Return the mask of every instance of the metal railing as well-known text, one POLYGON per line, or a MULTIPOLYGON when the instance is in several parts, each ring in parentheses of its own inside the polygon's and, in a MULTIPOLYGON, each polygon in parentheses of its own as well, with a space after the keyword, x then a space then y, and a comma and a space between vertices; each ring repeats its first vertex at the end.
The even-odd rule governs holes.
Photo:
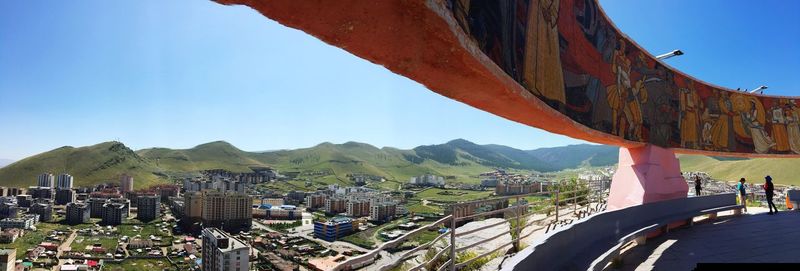
MULTIPOLYGON (((391 263, 380 267, 379 270, 389 270, 416 256, 415 254, 423 250, 430 256, 407 270, 460 270, 481 259, 490 260, 492 256, 497 256, 515 253, 523 249, 522 241, 536 233, 543 234, 554 230, 558 227, 564 226, 595 213, 604 211, 606 206, 607 193, 603 191, 593 191, 587 187, 571 191, 556 191, 540 192, 506 196, 454 204, 449 207, 450 214, 441 220, 425 226, 426 230, 436 227, 447 227, 447 232, 438 235, 432 240, 404 253, 391 263), (500 232, 492 232, 489 237, 469 244, 458 244, 459 238, 493 229, 508 223, 508 228, 500 232), (480 245, 511 234, 510 241, 502 243, 468 259, 462 259, 468 256, 467 252, 480 245), (493 222, 473 229, 457 230, 461 224, 493 217, 503 218, 502 222, 493 222), (444 247, 436 247, 436 243, 440 243, 449 238, 444 247), (529 219, 533 215, 539 215, 538 219, 529 219)), ((410 233, 398 239, 393 241, 402 242, 410 237, 410 233)))
MULTIPOLYGON (((711 179, 703 180, 703 186, 699 196, 717 195, 719 194, 732 193, 739 194, 739 192, 736 188, 736 184, 731 184, 725 181, 711 179)), ((752 202, 747 206, 754 204, 757 206, 766 205, 766 195, 761 186, 761 184, 753 183, 746 186, 746 198, 748 202, 752 202)), ((775 196, 773 200, 776 205, 782 208, 786 208, 786 191, 790 187, 780 187, 776 185, 775 196)), ((687 183, 690 187, 690 191, 694 191, 694 181, 687 178, 687 183)))
MULTIPOLYGON (((377 248, 366 253, 349 259, 340 263, 334 268, 331 270, 353 270, 370 264, 379 256, 380 252, 389 250, 397 247, 409 239, 427 230, 433 229, 441 225, 445 225, 447 221, 451 220, 452 215, 448 215, 433 223, 423 226, 408 233, 396 239, 384 243, 377 248)), ((399 258, 399 263, 408 258, 415 253, 421 250, 427 249, 447 235, 447 232, 436 237, 431 241, 421 245, 405 253, 399 258)), ((380 270, 387 270, 397 265, 397 261, 389 265, 378 268, 380 270)))

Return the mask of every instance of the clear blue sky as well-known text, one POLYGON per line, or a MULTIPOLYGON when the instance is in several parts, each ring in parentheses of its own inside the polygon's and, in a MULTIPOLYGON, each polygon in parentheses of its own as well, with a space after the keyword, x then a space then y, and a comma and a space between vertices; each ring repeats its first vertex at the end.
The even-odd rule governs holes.
MULTIPOLYGON (((135 149, 157 146, 184 149, 213 140, 225 140, 247 151, 308 147, 324 141, 340 143, 352 140, 376 145, 405 148, 463 138, 479 143, 497 143, 527 149, 583 142, 511 122, 437 95, 416 83, 321 42, 301 32, 281 26, 246 7, 219 5, 209 1, 97 1, 0 1, 0 158, 18 159, 65 145, 80 146, 117 139, 135 149)), ((650 51, 658 53, 680 47, 687 54, 668 63, 696 77, 722 86, 751 88, 766 83, 771 94, 797 95, 800 60, 800 32, 795 11, 800 10, 800 1, 663 1, 605 0, 600 2, 618 26, 650 51)))

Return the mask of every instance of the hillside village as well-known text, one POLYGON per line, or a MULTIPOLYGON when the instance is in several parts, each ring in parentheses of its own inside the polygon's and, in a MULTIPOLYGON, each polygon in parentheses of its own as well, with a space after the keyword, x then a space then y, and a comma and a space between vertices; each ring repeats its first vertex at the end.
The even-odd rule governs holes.
MULTIPOLYGON (((450 205, 460 202, 507 196, 549 193, 571 179, 590 191, 608 191, 615 168, 610 162, 613 151, 588 144, 584 150, 576 146, 563 147, 571 163, 547 163, 558 149, 535 150, 524 156, 525 152, 495 145, 477 145, 464 140, 457 140, 441 145, 425 146, 405 151, 354 143, 337 144, 324 143, 309 149, 261 153, 244 152, 224 142, 204 144, 188 150, 174 150, 159 148, 133 151, 117 141, 79 148, 65 147, 24 159, 0 169, 0 179, 4 185, 0 190, 0 248, 6 248, 0 254, 25 268, 100 270, 127 270, 136 266, 150 268, 201 270, 204 259, 235 253, 248 255, 242 263, 277 270, 295 270, 300 267, 324 271, 339 262, 362 254, 432 223, 448 213, 450 205), (58 171, 55 161, 67 155, 84 158, 66 166, 74 171, 58 171), (221 238, 241 248, 233 250, 202 245, 221 238), (30 177, 7 177, 31 175, 30 169, 42 171, 30 177), (537 171, 536 168, 559 169, 555 171, 537 171), (218 250, 218 256, 203 253, 218 250), (227 205, 225 213, 215 210, 227 205), (217 208, 209 202, 222 202, 217 208), (99 178, 83 180, 81 176, 99 178)), ((729 193, 734 185, 706 172, 684 172, 688 186, 699 176, 705 184, 707 193, 729 193)), ((763 199, 764 195, 751 186, 755 202, 763 199)), ((782 199, 786 186, 779 186, 778 196, 782 199)), ((725 162, 744 163, 753 161, 737 160, 725 162)))

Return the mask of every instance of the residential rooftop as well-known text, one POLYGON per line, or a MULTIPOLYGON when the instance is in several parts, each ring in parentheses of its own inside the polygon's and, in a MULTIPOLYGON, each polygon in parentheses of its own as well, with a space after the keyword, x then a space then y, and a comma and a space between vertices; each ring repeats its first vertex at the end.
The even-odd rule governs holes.
POLYGON ((250 248, 245 243, 238 239, 232 236, 226 232, 216 228, 207 228, 215 238, 220 239, 225 238, 229 240, 229 244, 228 248, 223 249, 218 247, 218 249, 223 252, 245 248, 250 248))

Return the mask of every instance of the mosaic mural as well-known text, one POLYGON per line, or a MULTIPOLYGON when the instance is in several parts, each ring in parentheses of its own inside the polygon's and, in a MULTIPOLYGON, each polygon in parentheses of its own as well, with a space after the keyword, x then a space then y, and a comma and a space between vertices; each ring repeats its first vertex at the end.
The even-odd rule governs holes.
POLYGON ((657 146, 712 151, 746 153, 800 154, 800 108, 796 99, 756 96, 741 92, 718 89, 675 72, 646 54, 615 29, 601 12, 595 0, 449 0, 448 5, 461 28, 484 53, 512 78, 551 107, 585 126, 630 140, 651 143, 657 146))

